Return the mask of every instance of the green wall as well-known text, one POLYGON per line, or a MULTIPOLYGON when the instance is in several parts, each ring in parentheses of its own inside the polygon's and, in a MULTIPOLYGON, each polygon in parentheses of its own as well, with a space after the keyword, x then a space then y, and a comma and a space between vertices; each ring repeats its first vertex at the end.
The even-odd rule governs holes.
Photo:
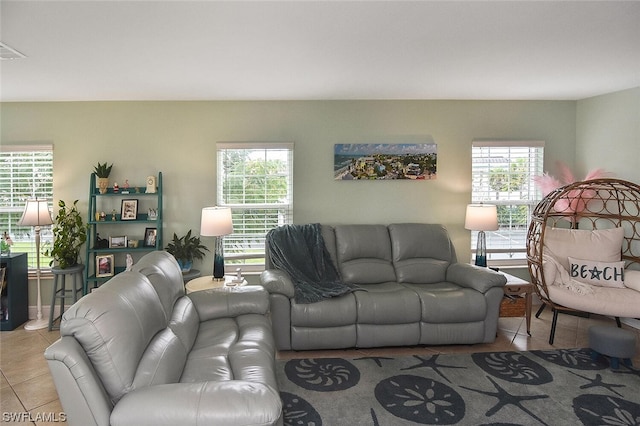
POLYGON ((602 168, 613 173, 615 177, 640 184, 640 87, 637 88, 582 100, 577 102, 577 123, 576 162, 583 175, 593 169, 602 168))
MULTIPOLYGON (((295 141, 294 196, 294 222, 354 223, 428 222, 444 224, 449 230, 461 261, 470 259, 470 232, 463 228, 465 207, 470 200, 471 143, 473 139, 545 140, 547 165, 559 158, 573 167, 576 148, 576 101, 342 101, 168 102, 89 102, 5 103, 0 105, 2 143, 49 141, 54 144, 54 193, 56 200, 72 201, 78 198, 81 211, 86 210, 89 175, 97 162, 114 162, 112 180, 142 185, 147 175, 162 171, 165 183, 165 239, 174 232, 181 234, 192 228, 198 233, 201 207, 215 205, 215 145, 217 141, 295 141), (334 143, 393 142, 424 142, 429 135, 438 146, 438 179, 433 181, 348 181, 333 181, 333 147, 334 143)), ((49 304, 50 285, 43 284, 43 302, 49 304)), ((199 267, 206 271, 212 263, 210 254, 199 267)), ((35 305, 35 284, 31 283, 30 304, 35 305)))

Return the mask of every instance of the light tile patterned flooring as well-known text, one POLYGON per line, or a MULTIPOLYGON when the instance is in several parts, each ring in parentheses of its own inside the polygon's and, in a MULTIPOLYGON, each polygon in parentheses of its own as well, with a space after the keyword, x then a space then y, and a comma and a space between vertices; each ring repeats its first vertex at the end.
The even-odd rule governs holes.
MULTIPOLYGON (((3 417, 0 422, 10 424, 6 422, 5 413, 31 413, 32 419, 43 418, 42 414, 59 413, 63 411, 58 399, 56 390, 43 355, 45 348, 60 337, 58 331, 49 332, 45 329, 37 331, 26 331, 20 326, 17 330, 0 332, 0 411, 3 417)), ((597 316, 584 318, 560 314, 553 347, 548 342, 552 314, 547 308, 538 319, 532 318, 530 338, 526 332, 526 324, 524 318, 500 318, 498 334, 495 342, 490 344, 364 349, 329 351, 279 352, 278 357, 282 359, 309 357, 347 357, 367 355, 397 355, 498 351, 588 347, 588 327, 595 324, 615 326, 614 319, 597 316)), ((635 367, 640 366, 640 331, 625 325, 622 326, 639 334, 636 355, 633 361, 635 367)), ((18 424, 55 424, 60 425, 65 423, 31 423, 22 421, 18 424)))

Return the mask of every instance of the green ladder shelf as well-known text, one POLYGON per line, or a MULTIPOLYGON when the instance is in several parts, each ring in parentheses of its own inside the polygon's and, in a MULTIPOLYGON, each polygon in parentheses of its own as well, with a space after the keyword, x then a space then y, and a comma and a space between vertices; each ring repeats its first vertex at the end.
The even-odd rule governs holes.
POLYGON ((91 173, 89 191, 88 220, 88 227, 86 247, 86 262, 84 286, 84 294, 106 282, 111 276, 102 276, 97 273, 97 263, 96 256, 107 255, 114 255, 114 275, 124 271, 126 267, 126 254, 131 254, 134 260, 147 252, 163 249, 163 181, 162 172, 159 172, 157 178, 157 188, 155 193, 145 193, 146 186, 129 188, 129 193, 123 193, 122 187, 116 192, 113 187, 107 188, 107 193, 101 194, 96 184, 97 180, 95 173, 91 173), (137 247, 96 247, 98 234, 103 239, 110 241, 110 237, 127 236, 129 241, 137 239, 137 247), (138 200, 138 212, 135 220, 121 220, 121 201, 132 199, 138 200), (156 228, 156 240, 154 246, 144 246, 144 237, 148 228, 156 228), (155 219, 150 217, 147 212, 149 208, 155 208, 157 212, 155 219), (104 211, 106 215, 106 220, 97 220, 96 214, 104 211))

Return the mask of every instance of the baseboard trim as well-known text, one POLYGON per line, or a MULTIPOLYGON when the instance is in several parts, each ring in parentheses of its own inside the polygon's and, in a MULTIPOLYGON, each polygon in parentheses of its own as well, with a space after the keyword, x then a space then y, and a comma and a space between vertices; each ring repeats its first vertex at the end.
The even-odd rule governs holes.
MULTIPOLYGON (((29 306, 28 310, 28 314, 29 320, 32 320, 37 318, 37 306, 29 306)), ((50 306, 43 306, 42 308, 42 312, 43 318, 47 319, 49 318, 50 310, 50 306)), ((54 308, 54 318, 56 318, 60 313, 60 307, 61 306, 57 305, 54 308)), ((69 307, 67 306, 66 305, 65 309, 69 307)))

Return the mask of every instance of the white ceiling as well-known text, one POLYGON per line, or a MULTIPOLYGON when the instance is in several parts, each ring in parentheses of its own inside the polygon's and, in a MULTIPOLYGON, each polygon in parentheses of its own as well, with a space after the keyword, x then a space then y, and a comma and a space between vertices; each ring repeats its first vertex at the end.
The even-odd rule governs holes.
POLYGON ((640 86, 640 1, 498 1, 286 1, 55 1, 0 1, 0 41, 25 54, 27 58, 0 62, 0 101, 150 100, 428 99, 558 99, 573 100, 640 86))

